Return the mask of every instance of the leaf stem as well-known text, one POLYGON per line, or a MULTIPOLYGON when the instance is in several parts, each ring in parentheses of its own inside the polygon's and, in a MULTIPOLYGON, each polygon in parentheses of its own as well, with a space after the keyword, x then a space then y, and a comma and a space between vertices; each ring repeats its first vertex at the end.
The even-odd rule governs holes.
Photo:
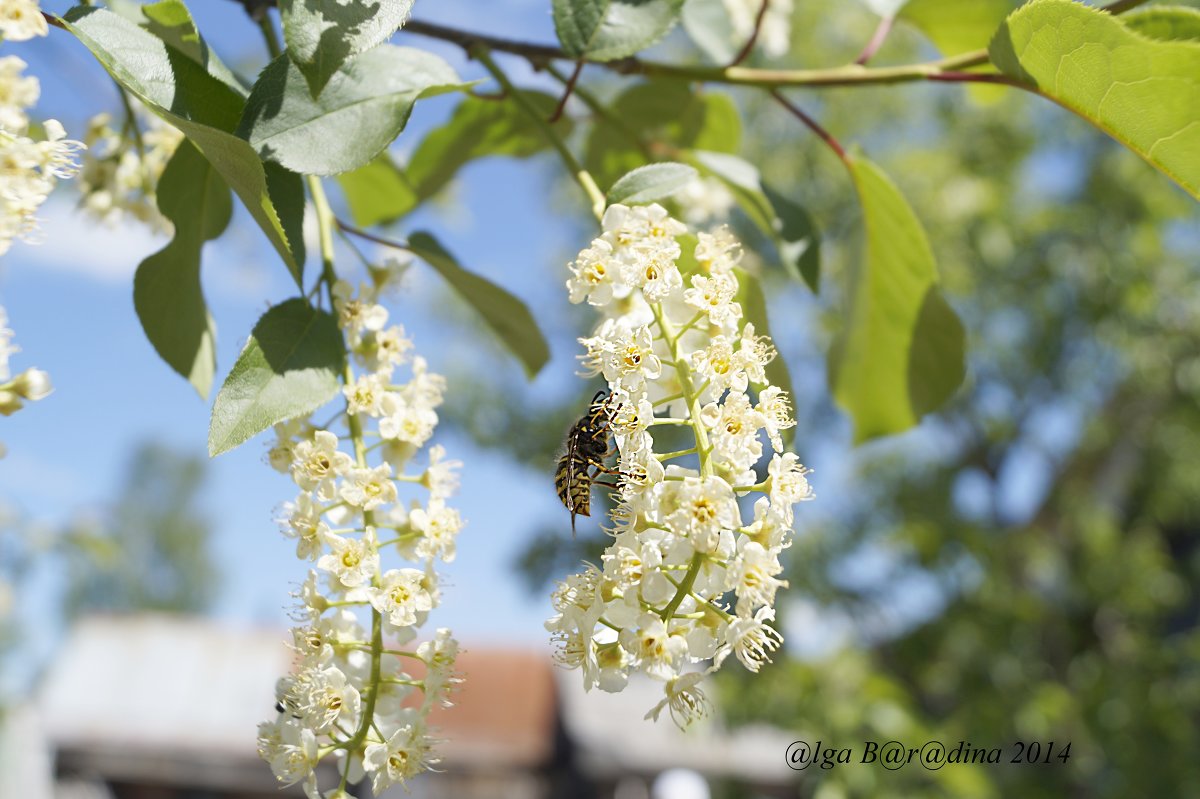
POLYGON ((772 89, 770 93, 774 99, 826 143, 844 163, 849 161, 848 156, 845 150, 837 140, 822 126, 818 122, 796 105, 791 102, 777 89, 772 89))
POLYGON ((481 63, 501 86, 505 92, 530 119, 559 154, 564 164, 583 190, 591 204, 591 208, 598 221, 602 219, 607 204, 604 195, 600 190, 591 174, 579 162, 570 151, 565 142, 524 94, 511 83, 506 75, 493 60, 487 48, 479 45, 470 48, 470 54, 481 63))
POLYGON ((861 66, 866 64, 878 51, 886 39, 894 24, 894 16, 885 16, 881 18, 875 31, 863 50, 853 63, 861 66))
POLYGON ((750 36, 728 66, 735 67, 747 59, 752 51, 759 37, 765 17, 770 5, 771 0, 763 0, 755 18, 753 29, 750 36))

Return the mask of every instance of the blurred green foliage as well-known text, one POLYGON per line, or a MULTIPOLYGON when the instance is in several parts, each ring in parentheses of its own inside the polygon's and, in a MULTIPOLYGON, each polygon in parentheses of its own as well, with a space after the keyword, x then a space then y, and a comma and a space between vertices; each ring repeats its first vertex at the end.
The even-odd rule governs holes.
MULTIPOLYGON (((825 280, 816 303, 768 259, 763 265, 777 342, 796 378, 797 451, 816 471, 818 501, 800 509, 784 623, 793 653, 757 675, 726 669, 719 680, 724 715, 732 724, 767 721, 838 746, 887 739, 1006 748, 1002 764, 948 766, 938 771, 852 766, 797 774, 797 794, 825 799, 856 796, 1181 796, 1200 783, 1200 354, 1200 212, 1184 192, 1134 155, 1060 108, 1015 90, 986 105, 959 86, 914 85, 798 92, 791 95, 845 144, 859 143, 892 175, 930 234, 947 298, 963 319, 970 341, 967 382, 947 407, 904 436, 851 449, 849 427, 830 403, 822 359, 843 314, 846 274, 861 254, 861 214, 842 164, 797 122, 759 93, 736 91, 744 128, 740 154, 808 208, 821 230, 825 280), (1069 761, 1026 766, 1007 762, 1017 741, 1072 743, 1069 761)), ((551 485, 552 449, 591 389, 580 383, 578 396, 548 411, 545 401, 451 407, 452 416, 484 442, 518 446, 519 455, 551 485)), ((801 3, 796 14, 795 66, 823 66, 853 59, 877 21, 857 3, 801 3)), ((599 536, 571 543, 563 520, 547 519, 519 566, 536 587, 600 551, 599 536)), ((874 63, 898 63, 933 54, 916 30, 899 23, 874 63)), ((750 250, 771 250, 749 222, 734 218, 750 250)), ((488 388, 520 397, 520 385, 488 388)), ((551 341, 571 333, 547 330, 551 341)))

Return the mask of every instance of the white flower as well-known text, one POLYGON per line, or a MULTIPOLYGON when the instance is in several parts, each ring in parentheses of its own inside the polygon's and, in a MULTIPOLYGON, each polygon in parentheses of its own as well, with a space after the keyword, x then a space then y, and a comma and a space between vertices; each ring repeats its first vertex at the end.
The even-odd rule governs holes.
MULTIPOLYGON (((355 296, 353 287, 349 283, 340 280, 335 282, 332 292, 340 326, 346 333, 352 347, 358 347, 364 333, 381 331, 387 323, 388 312, 385 307, 355 296)), ((371 289, 362 285, 360 293, 369 295, 371 289)))
POLYGON ((315 490, 320 498, 327 501, 333 499, 336 493, 334 481, 336 477, 342 476, 352 468, 353 462, 348 454, 338 451, 338 439, 336 435, 326 430, 317 430, 311 439, 299 442, 294 448, 291 470, 292 478, 304 490, 315 490))
POLYGON ((373 510, 381 505, 395 502, 397 497, 396 487, 392 480, 392 469, 390 464, 385 463, 373 468, 354 468, 349 470, 339 492, 342 500, 350 505, 368 511, 373 510))
POLYGON ((606 305, 613 300, 618 288, 625 288, 621 281, 622 275, 621 266, 614 255, 611 243, 604 239, 595 239, 589 248, 581 252, 576 260, 571 263, 570 268, 573 277, 567 281, 570 302, 577 303, 585 301, 596 306, 606 305))
POLYGON ((782 455, 774 454, 768 467, 770 486, 769 490, 772 503, 776 505, 789 506, 802 501, 810 500, 815 496, 806 476, 812 471, 799 463, 798 456, 789 452, 782 455))
POLYGON ((725 336, 719 335, 713 338, 708 346, 691 353, 691 366, 708 386, 706 396, 717 398, 727 389, 731 389, 735 392, 744 392, 748 387, 749 379, 741 359, 737 357, 730 341, 725 336))
POLYGON ((317 567, 334 575, 341 585, 351 588, 368 583, 378 567, 379 555, 376 550, 373 536, 368 532, 360 539, 331 534, 327 535, 327 543, 331 551, 317 559, 317 567))
POLYGON ((687 643, 683 637, 669 634, 666 624, 657 614, 645 613, 639 617, 636 628, 623 630, 620 636, 621 645, 629 652, 647 674, 653 678, 665 681, 671 680, 678 676, 680 665, 687 652, 687 643))
POLYGON ((281 722, 260 724, 258 744, 260 756, 267 760, 274 774, 281 783, 289 785, 311 777, 318 761, 318 747, 314 731, 291 719, 281 722))
POLYGON ((768 606, 762 606, 753 618, 737 617, 730 622, 726 631, 727 640, 737 657, 749 671, 757 673, 764 664, 771 662, 770 656, 782 643, 782 639, 778 632, 764 622, 775 619, 774 609, 768 606))
POLYGON ((373 333, 365 339, 362 348, 364 362, 374 372, 383 376, 390 377, 395 367, 406 362, 413 345, 411 340, 405 337, 403 328, 399 326, 392 326, 373 333))
POLYGON ((395 730, 384 743, 372 744, 366 747, 363 763, 365 768, 372 776, 372 790, 377 796, 386 788, 394 784, 401 783, 427 769, 431 763, 430 744, 421 726, 414 721, 395 730))
POLYGON ((351 414, 364 414, 374 417, 381 415, 382 403, 386 390, 386 382, 384 377, 378 374, 360 375, 354 382, 343 387, 343 393, 347 402, 347 412, 351 414))
POLYGON ((796 422, 792 416, 791 405, 787 393, 777 386, 769 386, 759 393, 756 409, 762 416, 772 445, 776 452, 782 452, 784 448, 781 431, 795 426, 796 422))
POLYGON ((736 613, 744 618, 761 605, 773 605, 777 588, 787 587, 787 581, 777 579, 775 575, 782 573, 782 567, 779 563, 776 555, 755 541, 748 541, 742 548, 735 576, 736 582, 734 588, 737 598, 736 613))
POLYGON ((48 32, 48 25, 39 8, 37 0, 0 0, 0 37, 9 41, 24 41, 35 37, 46 36, 48 32))
POLYGON ((457 491, 460 480, 458 472, 463 466, 462 460, 445 460, 446 449, 440 445, 435 445, 429 448, 429 464, 421 479, 421 484, 429 489, 432 499, 444 499, 449 497, 457 491))
POLYGON ((672 718, 680 728, 685 728, 695 721, 708 715, 712 706, 699 686, 704 674, 692 672, 680 676, 668 681, 665 687, 665 698, 647 713, 645 718, 657 721, 663 708, 669 706, 672 718))
POLYGON ((732 488, 724 479, 714 476, 702 477, 685 477, 674 491, 672 498, 675 509, 667 517, 668 526, 682 535, 686 536, 698 552, 712 552, 718 544, 721 531, 740 527, 739 509, 732 488))
POLYGON ((434 606, 433 597, 426 586, 426 574, 413 568, 388 570, 382 577, 380 587, 372 595, 371 603, 394 627, 407 627, 418 623, 419 614, 428 613, 434 606))
POLYGON ((281 531, 289 537, 297 539, 297 557, 307 560, 314 560, 321 552, 329 527, 322 519, 324 508, 314 500, 311 494, 305 493, 299 496, 294 503, 285 503, 283 507, 283 516, 279 521, 281 531))
POLYGON ((422 535, 415 547, 415 552, 418 557, 428 560, 436 557, 447 563, 454 561, 456 551, 455 539, 464 525, 459 513, 455 508, 446 507, 441 497, 433 497, 426 508, 415 508, 409 514, 409 523, 413 531, 422 535))
POLYGON ((416 447, 423 445, 432 435, 438 421, 437 413, 427 405, 411 402, 398 392, 388 392, 382 397, 380 409, 382 417, 379 424, 380 435, 386 439, 392 439, 410 444, 416 447))

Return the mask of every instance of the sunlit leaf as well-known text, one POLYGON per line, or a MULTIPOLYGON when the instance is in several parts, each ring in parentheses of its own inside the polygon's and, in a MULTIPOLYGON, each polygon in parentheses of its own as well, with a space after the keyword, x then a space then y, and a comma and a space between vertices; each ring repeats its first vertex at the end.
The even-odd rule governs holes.
POLYGON ((410 212, 420 202, 415 188, 407 174, 394 163, 388 153, 384 152, 367 164, 354 170, 338 175, 337 180, 345 197, 354 223, 361 227, 368 227, 393 221, 410 212))
POLYGON ((178 147, 158 181, 157 201, 160 212, 174 224, 174 236, 165 248, 141 261, 134 280, 134 306, 147 337, 163 359, 190 382, 202 397, 208 397, 215 370, 215 326, 205 303, 200 282, 201 249, 204 242, 219 237, 228 224, 232 213, 232 201, 229 189, 205 158, 186 140, 178 147))
POLYGON ((676 193, 698 177, 696 169, 688 165, 670 162, 663 162, 636 168, 615 182, 607 194, 607 203, 643 204, 666 198, 676 193))
POLYGON ((853 418, 856 442, 896 433, 914 426, 924 414, 940 406, 954 392, 964 377, 964 333, 961 323, 940 295, 934 256, 920 222, 893 182, 875 165, 862 157, 851 157, 849 166, 863 209, 866 244, 865 261, 852 277, 845 325, 829 355, 830 383, 835 399, 853 418))
POLYGON ((601 62, 630 56, 660 40, 677 23, 684 0, 553 0, 553 12, 556 31, 565 52, 572 57, 587 57, 601 62))
POLYGON ((279 6, 288 53, 305 77, 312 96, 318 96, 332 77, 346 61, 386 41, 406 20, 415 0, 373 0, 369 2, 346 2, 342 0, 279 0, 279 6))
POLYGON ((728 153, 738 152, 741 142, 741 121, 737 107, 729 95, 718 91, 700 92, 690 85, 679 82, 651 81, 635 85, 620 94, 610 105, 611 115, 621 123, 617 126, 600 119, 592 126, 585 149, 585 165, 604 188, 629 171, 652 161, 651 151, 667 148, 682 150, 692 149, 728 153))
POLYGON ((297 66, 287 56, 278 57, 263 71, 252 90, 238 131, 264 159, 273 161, 299 173, 325 175, 342 173, 366 164, 386 148, 404 128, 417 99, 463 87, 456 73, 444 60, 421 49, 381 45, 347 62, 331 77, 317 100, 312 98, 297 66))
POLYGON ((78 6, 64 17, 65 25, 95 56, 119 84, 136 96, 153 112, 185 134, 238 195, 285 262, 297 283, 301 283, 304 255, 302 228, 304 208, 303 186, 299 176, 273 164, 264 164, 248 143, 233 134, 243 111, 244 100, 237 90, 210 75, 204 67, 129 20, 104 9, 78 6))
POLYGON ((335 318, 328 312, 309 306, 304 299, 294 298, 273 307, 257 321, 250 338, 220 390, 214 404, 208 442, 209 454, 214 456, 234 448, 276 423, 312 412, 338 394, 340 376, 345 363, 345 344, 335 318))
POLYGON ((1037 87, 1039 92, 1095 124, 1172 178, 1189 193, 1200 200, 1200 65, 1200 42, 1189 40, 1165 41, 1133 32, 1119 17, 1066 0, 1037 0, 1012 13, 996 34, 989 49, 993 63, 1011 77, 1037 87))
POLYGON ((549 348, 533 316, 523 302, 500 286, 472 272, 465 270, 457 261, 431 234, 416 232, 410 235, 408 243, 411 250, 441 274, 459 296, 475 309, 500 342, 522 362, 529 377, 536 375, 549 358, 549 348))

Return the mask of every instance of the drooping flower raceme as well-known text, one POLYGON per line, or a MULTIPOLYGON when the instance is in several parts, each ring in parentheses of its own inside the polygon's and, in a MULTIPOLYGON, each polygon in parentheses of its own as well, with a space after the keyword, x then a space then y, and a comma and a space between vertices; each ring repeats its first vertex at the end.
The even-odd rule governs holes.
MULTIPOLYGON (((7 312, 0 305, 0 415, 9 416, 21 409, 26 401, 39 401, 53 391, 49 375, 45 372, 35 368, 29 368, 13 377, 9 363, 11 356, 21 350, 13 342, 13 332, 8 326, 7 312)), ((0 457, 4 456, 6 447, 0 442, 0 457)))
POLYGON ((298 419, 276 426, 277 441, 267 456, 271 465, 293 479, 301 493, 283 508, 279 521, 283 533, 296 541, 296 556, 312 565, 298 596, 297 626, 292 630, 297 669, 277 684, 278 717, 259 726, 259 751, 282 783, 302 782, 309 797, 319 799, 315 768, 324 757, 336 755, 343 778, 340 787, 324 794, 331 797, 368 775, 376 794, 425 770, 437 762, 426 718, 433 705, 449 705, 448 693, 458 681, 453 669, 458 645, 445 628, 417 646, 413 643, 441 597, 436 562, 452 562, 462 519, 446 502, 456 489, 459 462, 446 459, 442 446, 426 446, 436 425, 446 383, 429 370, 399 326, 387 326, 388 310, 376 302, 381 287, 362 286, 357 292, 340 280, 331 291, 341 328, 359 369, 348 367, 344 386, 346 435, 298 419), (404 497, 415 491, 421 500, 404 497))
MULTIPOLYGON (((59 180, 73 177, 78 170, 75 156, 85 146, 80 142, 67 139, 62 125, 56 119, 43 122, 44 138, 29 135, 29 120, 27 112, 39 99, 40 87, 36 77, 22 75, 27 63, 15 56, 0 57, 0 256, 9 250, 13 238, 35 241, 38 231, 36 213, 59 180)), ((0 38, 17 41, 46 35, 47 24, 34 0, 0 0, 0 38)))
POLYGON ((665 707, 681 726, 705 712, 707 703, 699 685, 704 671, 716 670, 732 654, 750 671, 758 671, 783 641, 772 625, 777 590, 783 587, 779 554, 791 544, 794 504, 812 497, 806 470, 784 447, 782 432, 794 425, 788 396, 767 380, 766 367, 776 355, 772 343, 745 320, 738 298, 740 245, 726 228, 693 237, 660 206, 628 207, 614 204, 603 217, 603 233, 571 264, 570 299, 592 305, 603 315, 593 335, 579 340, 587 352, 581 357, 587 374, 602 375, 612 392, 609 425, 619 452, 620 482, 610 532, 613 539, 599 565, 567 578, 553 594, 556 615, 546 623, 558 646, 558 662, 582 670, 585 688, 622 691, 631 672, 639 671, 664 684, 665 698, 647 715, 656 718, 665 707), (672 453, 655 450, 655 432, 669 426, 690 429, 694 447, 672 453), (766 478, 759 482, 754 468, 766 459, 766 478))
MULTIPOLYGON (((90 215, 107 224, 116 224, 129 215, 159 231, 166 231, 170 226, 158 210, 156 196, 158 182, 167 163, 183 139, 183 134, 154 115, 142 112, 125 123, 140 127, 136 138, 129 137, 124 130, 115 129, 109 114, 100 114, 90 120, 84 140, 89 149, 82 166, 78 183, 82 195, 81 206, 90 215)), ((130 106, 140 112, 141 106, 133 99, 130 106)))

